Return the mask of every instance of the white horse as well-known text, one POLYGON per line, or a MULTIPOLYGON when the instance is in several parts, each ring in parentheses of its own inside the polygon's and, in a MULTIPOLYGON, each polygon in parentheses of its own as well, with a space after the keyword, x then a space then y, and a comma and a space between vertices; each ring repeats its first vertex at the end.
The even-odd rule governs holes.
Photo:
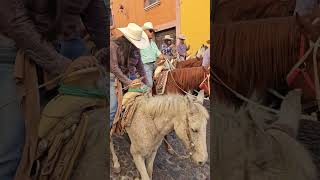
MULTIPOLYGON (((150 97, 146 97, 142 96, 138 102, 137 108, 130 126, 125 127, 131 141, 130 151, 133 157, 134 162, 141 176, 142 180, 147 180, 152 179, 153 167, 154 161, 157 151, 163 140, 164 136, 168 134, 174 130, 178 137, 183 143, 188 151, 191 158, 196 164, 201 165, 205 164, 208 158, 206 139, 206 127, 209 116, 207 111, 203 105, 203 92, 201 91, 196 99, 187 96, 175 95, 169 95, 150 97)), ((110 141, 111 150, 113 161, 113 168, 118 171, 120 170, 120 165, 114 149, 112 141, 110 141)))
POLYGON ((309 153, 296 139, 301 112, 301 91, 293 90, 287 95, 282 103, 280 112, 277 117, 256 107, 251 106, 236 113, 232 109, 230 113, 226 107, 222 107, 218 104, 214 106, 215 116, 215 130, 217 137, 217 144, 214 146, 217 150, 219 155, 216 162, 216 175, 222 179, 227 180, 245 180, 249 179, 258 180, 283 180, 287 179, 294 180, 317 180, 316 168, 309 153))

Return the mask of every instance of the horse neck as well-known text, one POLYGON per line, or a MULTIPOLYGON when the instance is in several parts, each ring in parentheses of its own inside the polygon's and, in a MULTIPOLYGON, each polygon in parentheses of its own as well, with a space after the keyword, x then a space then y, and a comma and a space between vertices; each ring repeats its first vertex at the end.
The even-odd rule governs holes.
POLYGON ((199 68, 186 68, 178 70, 172 73, 174 80, 178 83, 181 88, 187 91, 190 90, 197 88, 200 84, 205 78, 206 74, 205 70, 201 67, 197 67, 199 68))
POLYGON ((159 118, 155 118, 154 122, 156 127, 160 133, 160 134, 165 135, 166 135, 173 131, 174 130, 174 126, 181 118, 181 116, 183 116, 184 109, 186 109, 186 106, 185 108, 183 103, 181 104, 180 104, 179 108, 174 108, 174 112, 170 113, 172 110, 171 111, 166 109, 164 113, 158 114, 159 118))

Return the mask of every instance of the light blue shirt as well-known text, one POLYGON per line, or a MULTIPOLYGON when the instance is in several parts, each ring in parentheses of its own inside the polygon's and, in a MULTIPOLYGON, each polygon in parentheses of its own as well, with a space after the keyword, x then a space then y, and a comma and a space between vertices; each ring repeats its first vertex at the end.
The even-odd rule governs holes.
POLYGON ((155 62, 158 57, 159 57, 161 53, 157 46, 153 40, 151 40, 150 45, 150 46, 144 49, 140 49, 141 59, 144 64, 149 63, 155 62))

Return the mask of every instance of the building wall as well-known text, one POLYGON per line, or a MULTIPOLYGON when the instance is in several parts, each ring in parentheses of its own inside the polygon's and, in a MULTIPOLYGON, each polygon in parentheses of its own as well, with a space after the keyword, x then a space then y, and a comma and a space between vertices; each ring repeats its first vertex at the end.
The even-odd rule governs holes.
POLYGON ((210 39, 210 0, 201 0, 201 3, 197 3, 196 4, 194 0, 180 0, 180 4, 179 2, 180 7, 176 8, 181 12, 177 14, 178 18, 176 19, 180 19, 180 21, 179 28, 176 29, 186 36, 187 40, 186 41, 187 44, 190 44, 191 47, 188 53, 195 54, 197 50, 201 47, 202 44, 206 44, 206 41, 210 39))
POLYGON ((145 10, 144 4, 144 0, 111 0, 111 6, 113 17, 114 26, 111 29, 111 34, 117 36, 122 34, 117 30, 115 28, 127 26, 128 23, 132 22, 142 26, 145 22, 149 21, 153 23, 154 27, 160 31, 164 29, 172 28, 176 26, 176 0, 160 0, 160 3, 149 9, 145 10), (122 4, 123 10, 119 9, 122 4))

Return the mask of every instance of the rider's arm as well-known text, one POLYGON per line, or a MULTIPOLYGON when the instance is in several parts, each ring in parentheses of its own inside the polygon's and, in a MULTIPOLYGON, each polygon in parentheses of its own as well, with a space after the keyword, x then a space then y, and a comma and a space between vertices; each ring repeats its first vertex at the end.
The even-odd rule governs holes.
POLYGON ((37 64, 43 68, 48 72, 54 74, 58 74, 64 71, 71 62, 70 60, 65 58, 56 51, 51 44, 44 40, 41 36, 36 30, 35 26, 28 16, 27 12, 22 0, 2 0, 0 3, 0 32, 5 34, 15 41, 17 47, 21 49, 37 64))
POLYGON ((117 50, 117 46, 111 40, 110 45, 110 69, 111 73, 112 73, 123 83, 127 86, 131 83, 131 80, 124 74, 123 73, 119 67, 118 64, 117 50))

